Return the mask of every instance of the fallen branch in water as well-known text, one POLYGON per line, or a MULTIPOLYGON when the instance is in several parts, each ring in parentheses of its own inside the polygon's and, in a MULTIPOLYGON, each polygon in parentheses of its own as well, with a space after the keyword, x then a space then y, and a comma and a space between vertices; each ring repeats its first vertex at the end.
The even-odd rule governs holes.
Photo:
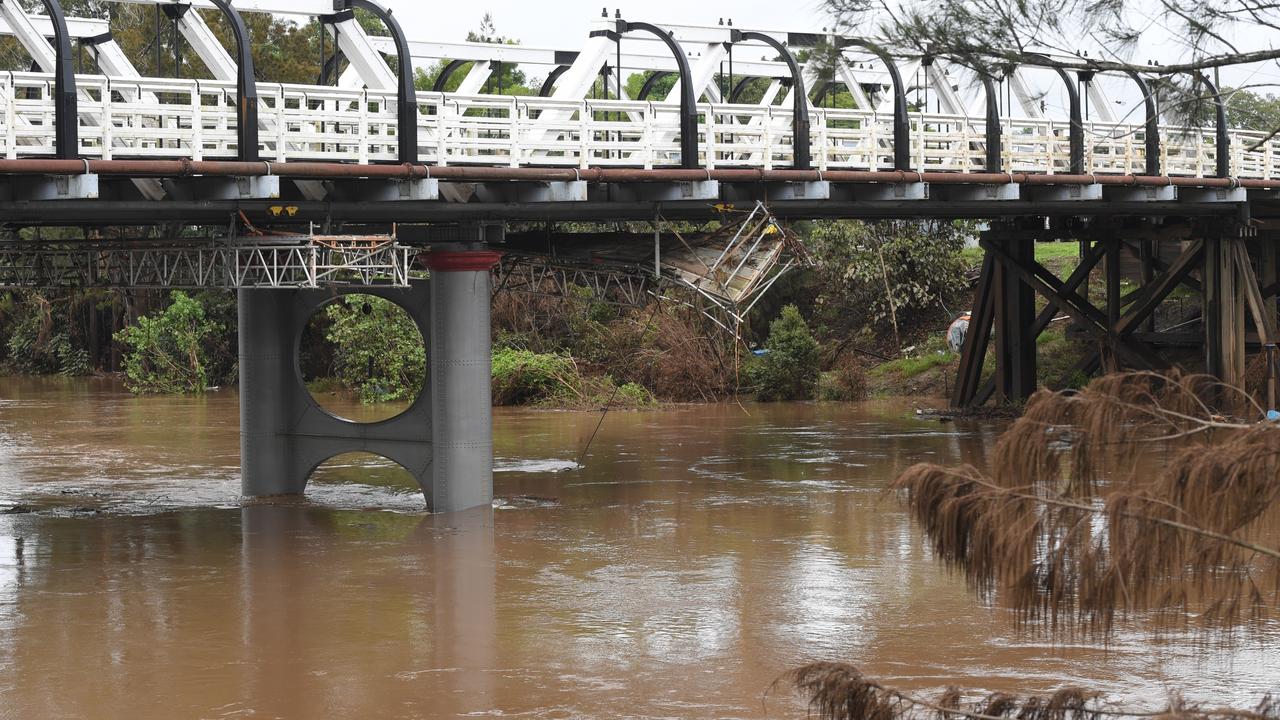
POLYGON ((821 720, 1021 720, 1100 720, 1104 718, 1160 718, 1168 720, 1280 720, 1280 701, 1269 694, 1252 711, 1229 708, 1209 708, 1187 703, 1176 695, 1166 708, 1158 711, 1130 710, 1104 705, 1100 694, 1076 687, 1064 687, 1051 694, 1020 697, 1005 693, 990 693, 966 704, 964 692, 951 686, 936 700, 931 700, 890 687, 866 675, 857 667, 849 663, 815 662, 792 670, 775 680, 769 691, 786 686, 800 694, 821 720))

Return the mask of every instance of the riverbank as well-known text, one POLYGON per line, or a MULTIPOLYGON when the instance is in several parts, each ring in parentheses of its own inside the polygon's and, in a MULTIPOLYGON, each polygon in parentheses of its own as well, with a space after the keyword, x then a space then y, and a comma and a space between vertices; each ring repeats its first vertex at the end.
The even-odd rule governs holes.
MULTIPOLYGON (((817 260, 812 268, 793 273, 753 310, 739 343, 677 294, 638 309, 596 303, 584 287, 561 299, 500 292, 492 307, 494 404, 589 409, 605 406, 644 408, 666 403, 701 402, 746 397, 775 400, 853 400, 900 397, 941 402, 950 396, 960 357, 946 345, 946 328, 968 305, 982 254, 964 247, 958 229, 939 225, 926 234, 910 224, 880 228, 854 223, 831 223, 805 229, 817 260), (894 279, 866 273, 881 252, 901 267, 894 279), (793 310, 781 340, 770 336, 789 308, 793 310), (932 264, 947 268, 932 276, 932 264)), ((11 292, 0 306, 0 335, 6 334, 0 371, 78 375, 99 367, 119 367, 132 389, 142 393, 194 392, 235 383, 235 304, 230 295, 208 292, 153 297, 131 305, 142 314, 124 319, 109 349, 101 346, 102 332, 86 348, 83 330, 64 324, 82 302, 94 301, 101 307, 114 295, 89 294, 84 301, 11 292)), ((346 388, 370 403, 414 397, 425 380, 424 340, 402 309, 387 301, 356 294, 326 306, 312 318, 300 342, 300 371, 318 397, 346 388)), ((1071 334, 1066 317, 1055 319, 1040 339, 1039 384, 1052 388, 1077 387, 1088 379, 1080 370, 1090 343, 1071 334)), ((1067 277, 1079 262, 1077 243, 1037 243, 1036 258, 1058 277, 1067 277)), ((1092 282, 1090 295, 1101 295, 1101 282, 1092 282)), ((989 355, 985 372, 993 373, 994 361, 989 355)))

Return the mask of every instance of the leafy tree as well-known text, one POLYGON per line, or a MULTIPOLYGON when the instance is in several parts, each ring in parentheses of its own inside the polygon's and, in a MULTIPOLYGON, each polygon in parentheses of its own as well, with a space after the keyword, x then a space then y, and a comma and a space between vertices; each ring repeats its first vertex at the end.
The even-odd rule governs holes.
POLYGON ((817 265, 816 317, 827 335, 846 336, 865 327, 880 331, 892 330, 897 334, 913 319, 927 320, 944 311, 965 288, 965 264, 961 255, 966 239, 974 233, 971 223, 936 221, 889 221, 869 223, 854 221, 832 221, 813 224, 808 243, 817 265))
POLYGON ((333 345, 334 375, 356 391, 363 402, 382 402, 415 398, 424 387, 426 354, 422 336, 413 320, 401 308, 391 301, 366 295, 348 295, 327 306, 324 311, 330 325, 324 337, 333 345))
POLYGON ((819 348, 799 310, 793 304, 784 307, 780 316, 771 323, 769 336, 766 344, 767 352, 748 366, 747 373, 749 381, 756 391, 758 399, 765 401, 813 399, 819 376, 819 348))
MULTIPOLYGON (((491 74, 486 83, 485 92, 519 96, 536 95, 537 89, 529 81, 526 75, 517 65, 508 62, 491 66, 491 74)), ((485 13, 477 30, 469 31, 466 38, 467 42, 512 45, 520 45, 519 40, 506 37, 497 33, 495 22, 491 14, 485 13)), ((450 62, 442 59, 428 69, 418 68, 415 74, 415 86, 420 90, 431 90, 441 73, 450 62)), ((454 71, 444 85, 444 92, 455 92, 474 64, 466 62, 454 71)))
POLYGON ((224 329, 206 316, 204 305, 182 291, 173 291, 170 305, 155 315, 139 317, 134 324, 116 333, 116 340, 125 346, 124 365, 127 388, 136 393, 201 393, 209 388, 208 347, 224 329))
POLYGON ((81 338, 77 335, 70 317, 78 305, 68 293, 60 296, 34 291, 20 291, 6 294, 0 317, 5 332, 4 349, 7 354, 7 366, 16 372, 30 374, 60 374, 68 376, 80 376, 90 374, 89 354, 81 338))
POLYGON ((1243 89, 1229 89, 1222 92, 1225 98, 1228 122, 1234 128, 1269 132, 1280 127, 1280 97, 1270 93, 1262 95, 1243 89))

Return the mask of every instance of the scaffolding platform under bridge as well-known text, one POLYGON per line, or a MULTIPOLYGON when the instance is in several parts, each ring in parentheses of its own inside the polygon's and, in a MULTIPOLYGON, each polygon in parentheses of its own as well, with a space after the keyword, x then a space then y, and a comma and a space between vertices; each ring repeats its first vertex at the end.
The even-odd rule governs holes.
POLYGON ((62 243, 15 241, 0 242, 0 288, 21 288, 246 289, 260 288, 305 289, 345 286, 408 287, 416 257, 422 249, 399 244, 394 237, 385 235, 330 236, 298 235, 195 241, 188 238, 169 240, 73 241, 62 243))

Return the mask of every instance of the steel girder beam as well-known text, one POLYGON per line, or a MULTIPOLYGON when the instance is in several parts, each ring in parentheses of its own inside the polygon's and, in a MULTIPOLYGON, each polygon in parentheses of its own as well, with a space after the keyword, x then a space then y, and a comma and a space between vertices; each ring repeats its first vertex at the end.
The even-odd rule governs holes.
POLYGON ((811 133, 807 95, 805 91, 803 72, 793 54, 780 42, 771 36, 763 33, 734 31, 731 35, 733 42, 754 41, 763 42, 781 55, 789 68, 792 80, 793 114, 793 167, 797 169, 810 169, 812 165, 811 161, 810 138, 811 133))
POLYGON ((0 242, 0 288, 83 288, 87 287, 149 289, 308 288, 339 286, 407 286, 417 249, 396 244, 392 238, 331 238, 352 241, 348 247, 318 243, 305 236, 295 242, 240 242, 224 240, 152 241, 79 242, 58 246, 21 242, 0 242))
MULTIPOLYGON (((109 34, 110 30, 108 21, 96 18, 74 17, 65 17, 69 33, 72 38, 78 40, 84 40, 97 37, 105 34, 109 34)), ((47 38, 56 35, 52 19, 46 15, 27 15, 30 26, 38 34, 47 38)), ((22 28, 15 27, 3 16, 7 13, 0 13, 0 35, 13 35, 21 41, 22 28)))
POLYGON ((893 116, 893 145, 894 169, 906 171, 911 170, 911 155, 910 128, 906 96, 906 88, 902 78, 892 57, 884 48, 870 41, 854 38, 844 38, 839 42, 839 47, 855 46, 860 47, 876 55, 885 66, 891 78, 894 93, 893 116))

